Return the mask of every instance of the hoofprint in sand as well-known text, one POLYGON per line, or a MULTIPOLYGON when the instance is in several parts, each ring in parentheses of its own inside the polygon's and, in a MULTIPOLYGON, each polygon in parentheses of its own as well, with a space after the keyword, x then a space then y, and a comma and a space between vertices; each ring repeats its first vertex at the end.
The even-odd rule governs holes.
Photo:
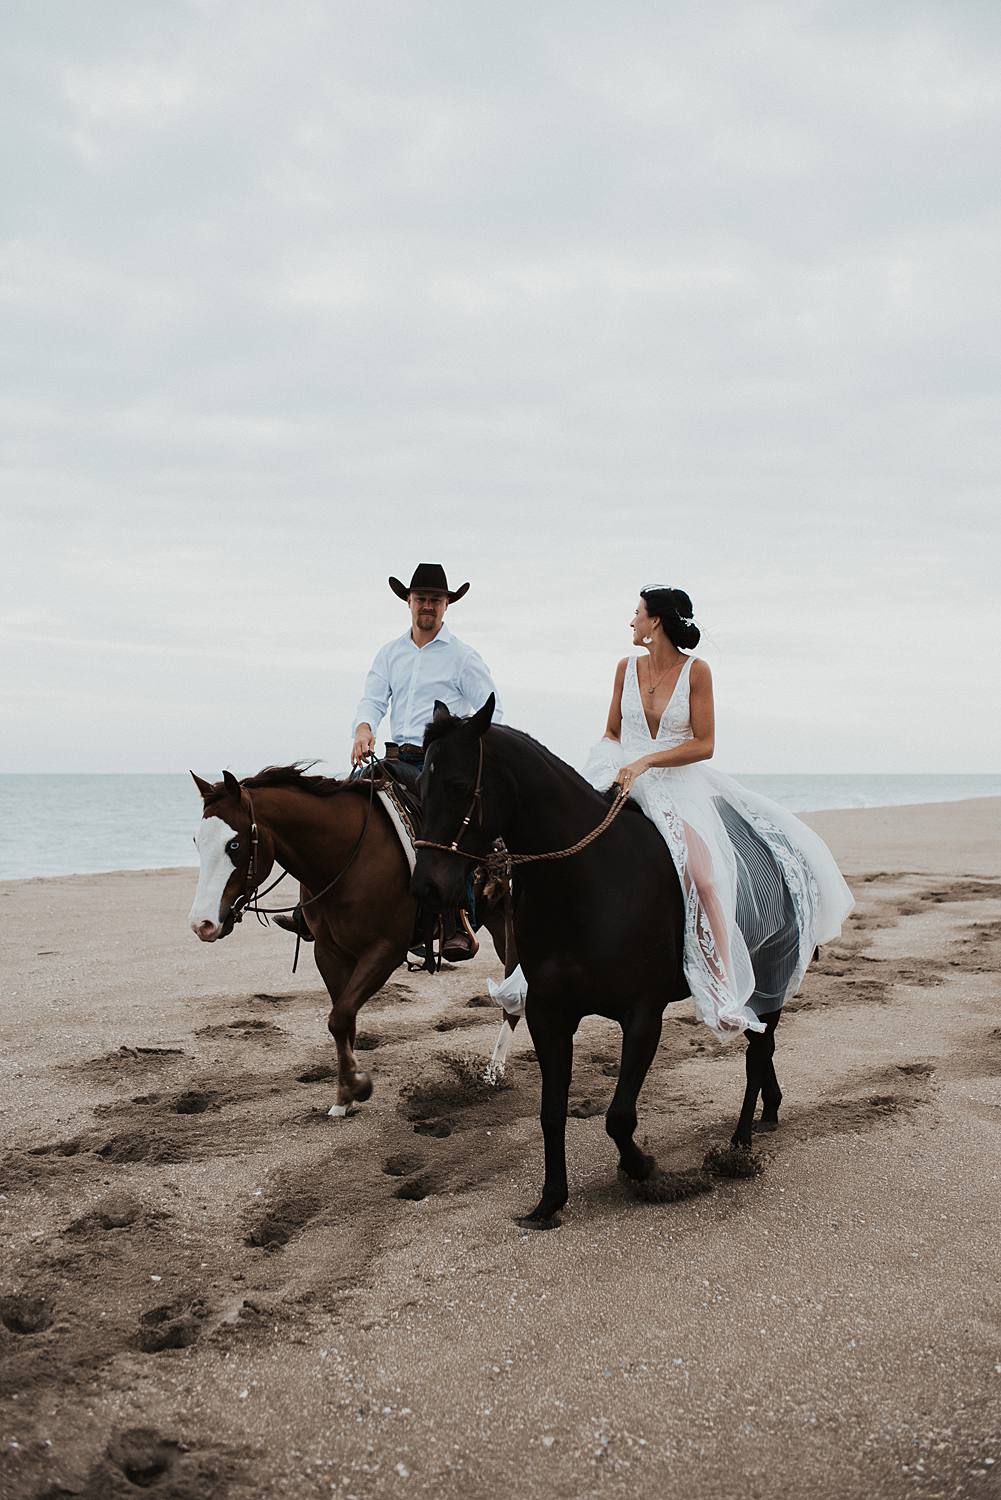
MULTIPOLYGON (((480 1083, 499 1013, 477 1002, 500 970, 490 955, 436 978, 401 972, 361 1014, 359 1040, 376 1083, 373 1099, 345 1120, 328 1120, 334 1063, 319 980, 308 970, 289 976, 290 940, 251 925, 207 951, 184 930, 194 872, 156 872, 15 883, 0 887, 5 986, 0 1331, 3 1496, 192 1497, 429 1495, 960 1496, 995 1493, 1001 1461, 997 1202, 1001 1178, 1001 859, 999 802, 818 817, 860 900, 841 941, 828 947, 779 1027, 776 1063, 785 1095, 780 1132, 764 1139, 764 1172, 673 1203, 640 1203, 619 1184, 600 1116, 611 1094, 619 1045, 608 1023, 587 1021, 578 1037, 569 1140, 574 1199, 559 1233, 529 1236, 512 1224, 541 1180, 537 1071, 521 1027, 499 1090, 480 1083)), ((642 1125, 662 1165, 684 1172, 727 1137, 742 1090, 742 1047, 722 1047, 676 1006, 639 1104, 642 1125)))

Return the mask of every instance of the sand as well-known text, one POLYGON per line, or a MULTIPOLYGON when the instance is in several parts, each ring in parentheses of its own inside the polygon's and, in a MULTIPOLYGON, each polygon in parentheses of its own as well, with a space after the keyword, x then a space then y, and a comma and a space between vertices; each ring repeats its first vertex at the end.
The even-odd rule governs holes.
MULTIPOLYGON (((487 1091, 475 1079, 497 1031, 496 1013, 473 1003, 499 968, 492 953, 436 978, 401 971, 361 1016, 374 1097, 346 1120, 328 1120, 333 1060, 321 988, 309 955, 291 976, 292 940, 247 922, 226 942, 203 948, 185 928, 194 872, 166 871, 17 882, 0 886, 4 986, 0 1494, 5 1497, 359 1497, 722 1497, 987 1496, 1001 1493, 1001 1345, 998 1193, 1001 1185, 1001 800, 814 816, 851 878, 859 903, 842 939, 827 948, 779 1026, 776 1063, 785 1096, 779 1133, 759 1138, 760 1174, 675 1203, 639 1203, 619 1181, 600 1113, 612 1092, 618 1039, 608 1023, 590 1019, 579 1033, 568 1140, 572 1198, 559 1231, 527 1234, 512 1219, 533 1204, 542 1178, 537 1069, 521 1029, 504 1089, 487 1091)), ((672 1009, 640 1103, 641 1132, 665 1168, 691 1169, 730 1135, 742 1091, 743 1045, 723 1048, 693 1020, 690 1002, 672 1009)))

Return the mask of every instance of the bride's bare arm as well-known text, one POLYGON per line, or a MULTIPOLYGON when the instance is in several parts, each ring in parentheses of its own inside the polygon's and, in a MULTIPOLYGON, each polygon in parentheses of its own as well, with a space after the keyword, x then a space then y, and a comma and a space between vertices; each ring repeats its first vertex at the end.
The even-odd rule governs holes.
POLYGON ((613 693, 605 730, 604 738, 616 741, 620 741, 622 720, 621 703, 624 680, 628 658, 624 658, 618 664, 614 680, 613 693))

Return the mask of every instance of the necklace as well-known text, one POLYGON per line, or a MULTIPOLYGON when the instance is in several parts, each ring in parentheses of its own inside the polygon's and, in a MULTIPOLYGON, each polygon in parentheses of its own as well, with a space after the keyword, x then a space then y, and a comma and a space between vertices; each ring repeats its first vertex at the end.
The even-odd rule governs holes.
MULTIPOLYGON (((675 663, 672 663, 662 672, 658 678, 652 680, 652 669, 651 672, 651 685, 647 687, 646 691, 651 697, 655 694, 656 689, 674 667, 675 663)), ((648 658, 648 668, 650 666, 648 658)))

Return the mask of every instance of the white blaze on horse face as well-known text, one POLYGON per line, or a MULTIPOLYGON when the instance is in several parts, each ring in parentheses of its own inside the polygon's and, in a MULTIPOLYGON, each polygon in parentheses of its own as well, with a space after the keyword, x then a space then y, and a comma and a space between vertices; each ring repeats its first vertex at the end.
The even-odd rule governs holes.
POLYGON ((202 819, 195 840, 200 855, 200 872, 194 900, 189 916, 190 925, 197 935, 203 936, 199 929, 204 923, 211 923, 213 930, 209 940, 217 936, 221 925, 221 904, 225 887, 236 867, 225 847, 238 831, 220 818, 213 816, 202 819))

